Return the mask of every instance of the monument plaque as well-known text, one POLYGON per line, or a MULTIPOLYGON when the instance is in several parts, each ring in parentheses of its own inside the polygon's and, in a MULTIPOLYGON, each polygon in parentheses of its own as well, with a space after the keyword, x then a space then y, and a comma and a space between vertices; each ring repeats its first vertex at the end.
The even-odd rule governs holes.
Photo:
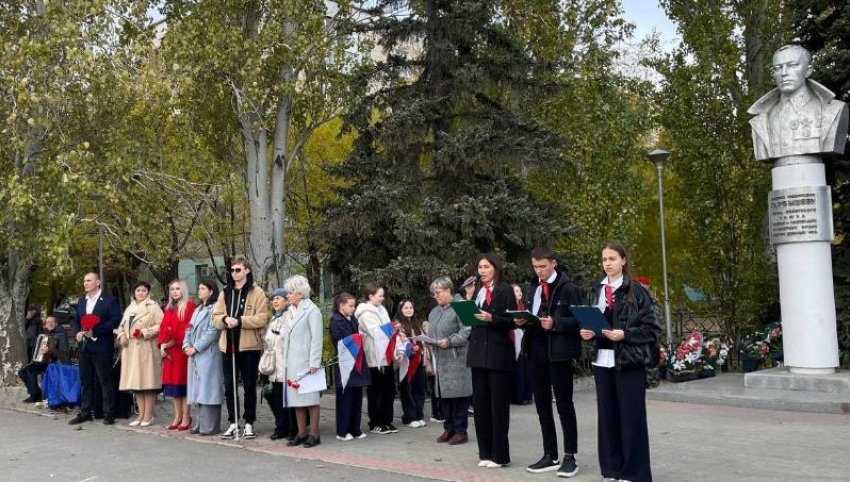
POLYGON ((831 212, 831 192, 828 186, 804 186, 799 187, 774 190, 769 193, 770 239, 772 245, 785 243, 800 242, 827 241, 831 242, 834 236, 831 212))

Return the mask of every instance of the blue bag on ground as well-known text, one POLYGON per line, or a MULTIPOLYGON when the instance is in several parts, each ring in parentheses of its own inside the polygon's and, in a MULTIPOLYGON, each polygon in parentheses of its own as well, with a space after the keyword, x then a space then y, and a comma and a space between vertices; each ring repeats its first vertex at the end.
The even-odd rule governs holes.
POLYGON ((47 369, 43 377, 42 384, 42 390, 47 401, 48 407, 53 408, 66 404, 79 405, 81 401, 81 390, 78 366, 72 365, 51 364, 47 369))

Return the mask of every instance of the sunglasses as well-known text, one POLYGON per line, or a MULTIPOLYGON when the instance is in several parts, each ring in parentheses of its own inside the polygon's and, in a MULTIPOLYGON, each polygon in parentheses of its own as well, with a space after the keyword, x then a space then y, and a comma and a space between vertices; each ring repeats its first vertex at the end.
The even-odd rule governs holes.
POLYGON ((231 268, 230 271, 232 273, 240 273, 244 270, 241 268, 231 268))

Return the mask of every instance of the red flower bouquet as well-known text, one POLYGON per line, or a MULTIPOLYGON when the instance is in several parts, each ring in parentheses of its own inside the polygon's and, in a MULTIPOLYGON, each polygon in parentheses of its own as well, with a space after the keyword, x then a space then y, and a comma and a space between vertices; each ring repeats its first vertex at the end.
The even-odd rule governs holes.
POLYGON ((100 317, 96 315, 90 314, 86 314, 81 319, 81 327, 82 331, 92 331, 100 322, 100 317))

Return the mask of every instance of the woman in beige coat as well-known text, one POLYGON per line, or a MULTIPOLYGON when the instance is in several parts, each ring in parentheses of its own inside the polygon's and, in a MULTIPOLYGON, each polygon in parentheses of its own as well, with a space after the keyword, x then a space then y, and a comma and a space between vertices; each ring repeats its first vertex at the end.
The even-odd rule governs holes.
POLYGON ((117 330, 122 362, 119 390, 135 392, 140 415, 129 426, 150 426, 153 421, 153 410, 157 394, 161 389, 161 366, 162 362, 157 340, 163 315, 162 311, 157 303, 150 299, 150 285, 143 281, 135 284, 132 290, 134 297, 125 311, 121 322, 117 330))

